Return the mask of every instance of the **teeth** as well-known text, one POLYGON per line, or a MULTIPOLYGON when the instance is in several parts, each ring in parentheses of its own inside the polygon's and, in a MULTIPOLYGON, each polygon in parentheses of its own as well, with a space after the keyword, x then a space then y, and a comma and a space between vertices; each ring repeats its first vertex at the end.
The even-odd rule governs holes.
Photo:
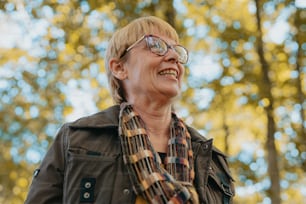
POLYGON ((168 70, 164 70, 158 73, 161 75, 172 75, 176 77, 177 77, 177 72, 176 71, 171 69, 171 71, 169 68, 168 70))

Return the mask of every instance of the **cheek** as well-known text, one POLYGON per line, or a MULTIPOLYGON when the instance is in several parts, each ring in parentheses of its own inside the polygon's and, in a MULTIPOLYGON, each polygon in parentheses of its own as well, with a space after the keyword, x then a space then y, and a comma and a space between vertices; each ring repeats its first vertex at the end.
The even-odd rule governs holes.
POLYGON ((141 73, 140 74, 140 69, 139 65, 138 60, 130 56, 128 57, 130 57, 126 62, 126 68, 128 76, 129 80, 134 79, 138 80, 137 79, 141 73))
POLYGON ((180 71, 181 71, 180 75, 180 79, 184 79, 183 78, 185 74, 185 67, 182 65, 180 65, 180 71))

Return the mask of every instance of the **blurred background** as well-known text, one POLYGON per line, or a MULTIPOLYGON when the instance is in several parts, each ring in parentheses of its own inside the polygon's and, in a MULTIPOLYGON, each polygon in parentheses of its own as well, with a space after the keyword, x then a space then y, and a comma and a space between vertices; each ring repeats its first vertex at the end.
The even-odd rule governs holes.
POLYGON ((176 28, 180 36, 181 44, 190 50, 190 60, 186 67, 186 75, 181 98, 176 105, 177 112, 189 124, 197 128, 208 138, 213 138, 215 145, 229 156, 230 167, 235 179, 236 191, 235 203, 250 203, 277 204, 282 203, 299 204, 306 200, 306 123, 305 119, 306 107, 305 97, 306 85, 306 0, 142 0, 5 0, 0 0, 0 176, 0 203, 23 204, 32 176, 32 172, 38 166, 53 140, 58 129, 64 123, 96 112, 113 104, 108 88, 104 65, 104 57, 109 38, 117 28, 125 25, 136 17, 154 15, 163 18, 176 28))

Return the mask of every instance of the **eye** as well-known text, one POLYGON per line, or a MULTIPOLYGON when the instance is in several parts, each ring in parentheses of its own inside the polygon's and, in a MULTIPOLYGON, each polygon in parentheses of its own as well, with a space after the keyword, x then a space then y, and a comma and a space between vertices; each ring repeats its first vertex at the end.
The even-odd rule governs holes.
POLYGON ((164 42, 157 38, 151 37, 149 37, 147 43, 148 41, 148 46, 152 52, 159 55, 163 55, 166 51, 167 50, 167 46, 164 42))

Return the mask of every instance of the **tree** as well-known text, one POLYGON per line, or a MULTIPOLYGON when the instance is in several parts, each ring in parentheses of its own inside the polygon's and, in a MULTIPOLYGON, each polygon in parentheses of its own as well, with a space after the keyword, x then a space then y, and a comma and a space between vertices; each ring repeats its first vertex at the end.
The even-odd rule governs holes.
POLYGON ((237 195, 234 203, 261 203, 267 200, 273 203, 284 202, 299 202, 306 197, 301 191, 306 166, 305 121, 305 89, 303 85, 305 80, 305 10, 296 8, 290 0, 274 1, 270 0, 260 1, 256 0, 242 1, 221 0, 197 1, 150 1, 106 0, 56 1, 48 0, 43 2, 16 1, 8 0, 0 3, 2 25, 10 21, 10 31, 17 27, 22 30, 23 39, 29 39, 31 46, 27 47, 25 43, 14 42, 13 46, 0 48, 0 136, 1 146, 0 163, 6 168, 0 172, 0 202, 22 203, 26 195, 32 172, 36 167, 52 141, 57 129, 67 120, 72 120, 71 113, 76 111, 75 102, 81 103, 87 110, 83 115, 109 106, 112 102, 108 91, 104 65, 104 56, 108 40, 114 31, 138 16, 156 15, 166 20, 177 29, 183 45, 190 50, 190 61, 186 68, 186 74, 181 99, 176 105, 176 109, 186 122, 196 127, 208 138, 214 138, 214 144, 229 154, 230 165, 236 181, 237 195), (279 23, 287 31, 278 33, 275 38, 284 35, 279 41, 270 37, 279 23), (75 93, 82 93, 81 97, 75 93), (300 168, 304 165, 304 171, 300 168))
MULTIPOLYGON (((296 55, 295 58, 296 60, 295 69, 298 74, 298 77, 296 78, 297 96, 297 103, 298 103, 300 107, 300 111, 299 112, 301 121, 299 126, 297 130, 299 136, 298 139, 297 143, 299 148, 299 150, 302 154, 306 152, 306 139, 305 141, 306 136, 305 115, 306 110, 305 109, 305 94, 303 88, 303 81, 305 78, 305 74, 303 70, 303 65, 305 61, 305 49, 303 49, 303 45, 306 41, 305 33, 306 34, 305 30, 302 29, 302 26, 305 26, 305 9, 304 11, 300 9, 296 9, 293 22, 294 30, 294 39, 297 45, 296 55)), ((302 160, 303 168, 305 172, 306 170, 306 160, 305 156, 302 160)))
POLYGON ((271 196, 272 204, 277 204, 281 203, 280 196, 280 181, 278 161, 276 158, 278 158, 278 154, 276 149, 274 135, 276 131, 275 123, 274 118, 274 99, 272 93, 272 83, 269 77, 269 65, 264 55, 263 35, 262 31, 261 20, 262 10, 261 12, 262 4, 261 5, 258 0, 255 0, 256 8, 256 16, 258 32, 256 42, 257 40, 257 53, 259 57, 259 60, 262 71, 262 79, 260 82, 261 86, 260 86, 260 98, 265 102, 264 106, 266 114, 267 126, 267 134, 266 145, 268 165, 268 172, 271 182, 271 189, 269 193, 271 196))

